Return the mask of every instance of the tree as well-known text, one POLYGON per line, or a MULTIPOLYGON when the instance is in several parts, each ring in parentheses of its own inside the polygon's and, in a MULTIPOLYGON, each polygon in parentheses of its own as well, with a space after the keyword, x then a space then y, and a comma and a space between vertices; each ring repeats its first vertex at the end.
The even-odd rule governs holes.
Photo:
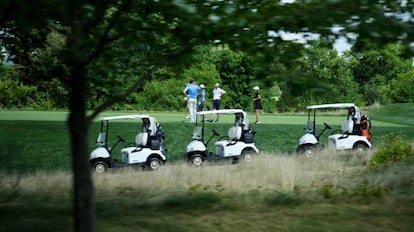
POLYGON ((261 0, 207 1, 182 0, 178 1, 142 1, 132 0, 84 1, 76 0, 48 1, 44 0, 34 1, 23 0, 19 1, 1 1, 0 6, 0 37, 2 46, 11 54, 14 62, 25 67, 25 81, 34 79, 45 80, 57 76, 67 89, 69 94, 68 106, 70 111, 68 122, 70 130, 74 177, 74 212, 77 231, 96 231, 92 180, 89 170, 87 138, 89 126, 93 118, 108 107, 122 100, 143 86, 157 69, 171 63, 179 62, 184 55, 188 55, 194 45, 215 41, 250 51, 271 54, 286 44, 277 32, 314 32, 331 39, 349 32, 360 34, 361 38, 370 38, 374 36, 379 42, 401 40, 403 44, 409 44, 414 38, 412 22, 398 18, 399 13, 412 12, 414 3, 407 1, 399 4, 394 1, 382 1, 376 2, 361 0, 349 2, 345 1, 309 2, 296 1, 292 4, 261 0), (62 35, 64 43, 50 55, 56 62, 44 72, 31 72, 40 69, 33 60, 37 50, 51 47, 44 41, 53 31, 62 35), (87 114, 86 101, 98 86, 103 88, 101 101, 94 109, 93 113, 87 114), (333 34, 331 29, 334 25, 345 28, 338 34, 333 34), (123 71, 122 67, 133 67, 123 71))
POLYGON ((324 47, 319 43, 314 43, 304 51, 304 59, 300 59, 305 72, 309 72, 311 77, 307 85, 309 88, 305 93, 315 102, 309 102, 313 104, 335 102, 358 102, 360 100, 357 96, 358 87, 356 82, 354 80, 350 69, 347 64, 347 60, 343 57, 338 55, 337 51, 331 47, 329 48, 324 47))
POLYGON ((380 102, 384 104, 392 103, 400 101, 395 96, 396 91, 392 89, 398 86, 394 84, 390 85, 391 82, 395 83, 397 79, 412 72, 412 59, 405 57, 405 47, 398 43, 391 43, 381 47, 371 43, 368 49, 361 51, 352 51, 346 54, 346 55, 349 60, 349 66, 351 69, 354 77, 360 87, 359 93, 368 104, 371 104, 375 102, 380 102))
POLYGON ((253 61, 244 53, 232 51, 227 48, 223 48, 216 51, 218 55, 218 59, 215 61, 215 65, 218 72, 222 81, 222 86, 226 91, 226 97, 223 101, 224 108, 248 108, 251 104, 251 91, 252 85, 251 83, 254 77, 253 61))
POLYGON ((414 103, 414 92, 412 91, 414 88, 414 70, 398 75, 396 78, 390 81, 390 97, 393 103, 414 103))

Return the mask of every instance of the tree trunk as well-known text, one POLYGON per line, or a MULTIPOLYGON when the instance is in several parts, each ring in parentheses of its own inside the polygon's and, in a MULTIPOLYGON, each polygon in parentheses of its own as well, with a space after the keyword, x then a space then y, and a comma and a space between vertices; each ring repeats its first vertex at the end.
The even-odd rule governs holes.
POLYGON ((85 104, 86 84, 86 79, 84 69, 76 70, 76 67, 72 74, 70 81, 71 94, 70 101, 70 115, 68 120, 71 138, 73 178, 74 204, 75 231, 82 232, 92 232, 96 231, 96 211, 94 199, 94 194, 90 168, 88 148, 88 138, 89 122, 86 116, 85 104))

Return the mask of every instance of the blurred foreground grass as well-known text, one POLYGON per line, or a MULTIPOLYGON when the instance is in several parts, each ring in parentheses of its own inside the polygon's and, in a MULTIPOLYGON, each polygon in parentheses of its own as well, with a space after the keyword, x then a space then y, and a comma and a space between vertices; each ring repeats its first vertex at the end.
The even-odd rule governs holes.
MULTIPOLYGON (((97 206, 98 231, 345 231, 411 231, 414 211, 414 185, 412 180, 414 172, 414 159, 379 169, 371 169, 367 164, 371 154, 337 153, 326 152, 312 159, 281 154, 263 154, 251 163, 242 163, 238 165, 218 165, 195 168, 182 163, 167 165, 155 172, 136 171, 128 168, 94 176, 95 191, 97 206)), ((25 175, 5 174, 0 176, 0 219, 2 223, 0 231, 73 231, 71 191, 71 176, 67 171, 39 172, 25 175)))

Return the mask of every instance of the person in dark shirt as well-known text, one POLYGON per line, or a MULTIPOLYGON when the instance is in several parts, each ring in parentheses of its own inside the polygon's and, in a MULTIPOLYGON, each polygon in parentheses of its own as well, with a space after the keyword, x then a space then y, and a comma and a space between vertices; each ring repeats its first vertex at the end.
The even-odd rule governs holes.
POLYGON ((255 111, 256 119, 256 124, 260 124, 260 114, 259 114, 262 109, 261 97, 259 92, 260 90, 261 89, 257 86, 256 85, 253 89, 255 92, 255 94, 253 98, 253 102, 255 111))

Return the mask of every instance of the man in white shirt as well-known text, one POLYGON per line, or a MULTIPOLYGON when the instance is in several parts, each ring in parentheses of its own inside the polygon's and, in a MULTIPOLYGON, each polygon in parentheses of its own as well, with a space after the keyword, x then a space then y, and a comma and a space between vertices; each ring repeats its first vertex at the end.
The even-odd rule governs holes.
MULTIPOLYGON (((213 92, 213 110, 220 110, 221 106, 221 98, 226 92, 218 86, 221 84, 217 83, 216 82, 215 87, 212 92, 213 92)), ((215 120, 211 119, 213 120, 210 121, 219 122, 219 114, 217 114, 215 120)), ((214 119, 214 114, 213 117, 214 119)))

